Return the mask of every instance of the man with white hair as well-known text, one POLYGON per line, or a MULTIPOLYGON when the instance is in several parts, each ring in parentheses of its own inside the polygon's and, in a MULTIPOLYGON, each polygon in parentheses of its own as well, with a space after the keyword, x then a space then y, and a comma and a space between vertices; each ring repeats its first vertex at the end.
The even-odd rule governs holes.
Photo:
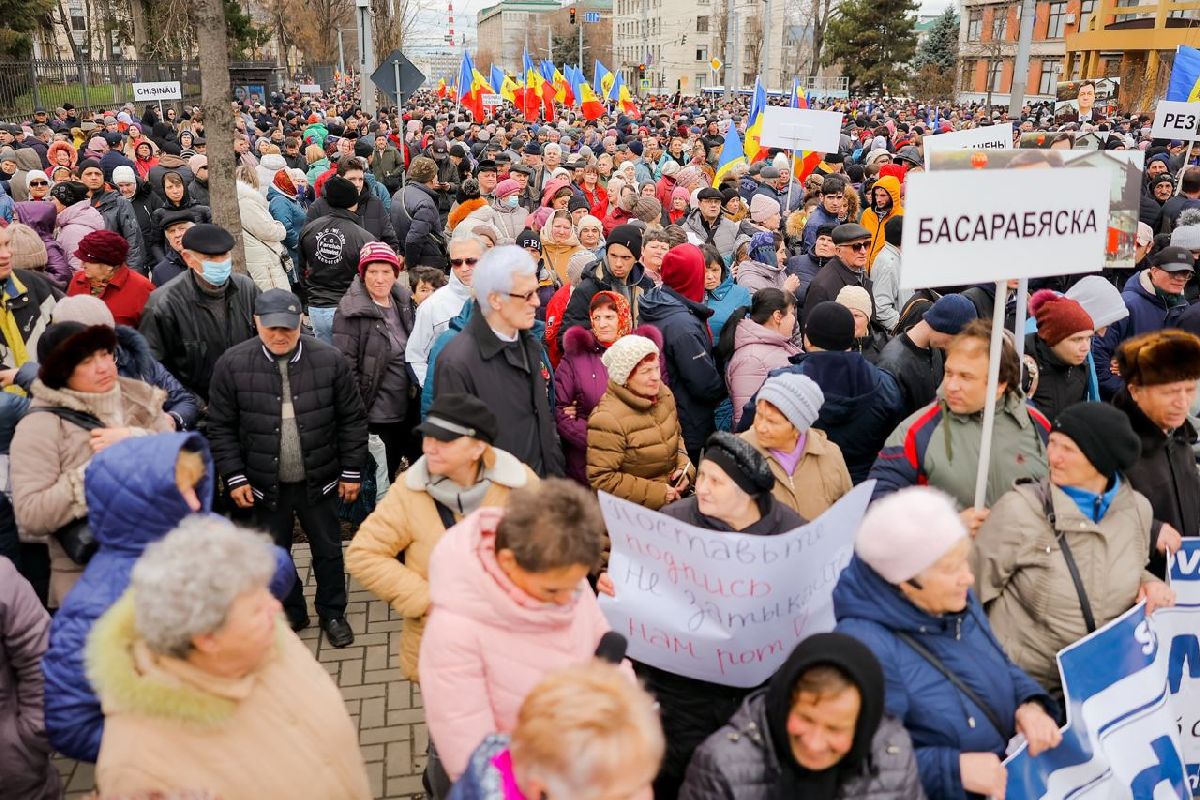
POLYGON ((437 337, 448 328, 451 320, 459 314, 472 297, 473 274, 485 248, 481 239, 473 234, 454 237, 449 244, 450 275, 447 284, 436 290, 418 306, 411 333, 408 338, 405 350, 405 361, 412 369, 421 385, 425 384, 430 352, 437 337))
POLYGON ((473 277, 475 299, 467 326, 447 343, 435 360, 434 393, 465 392, 483 400, 503 424, 494 445, 518 457, 541 477, 564 475, 563 455, 557 435, 550 394, 553 378, 541 330, 535 330, 535 310, 539 307, 537 265, 521 247, 506 245, 489 250, 479 262, 473 277))

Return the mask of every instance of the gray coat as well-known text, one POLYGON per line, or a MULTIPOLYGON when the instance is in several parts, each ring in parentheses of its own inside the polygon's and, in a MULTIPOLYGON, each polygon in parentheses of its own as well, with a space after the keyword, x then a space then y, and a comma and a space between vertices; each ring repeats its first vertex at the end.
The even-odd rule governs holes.
POLYGON ((682 226, 689 237, 690 242, 699 246, 710 241, 724 258, 731 259, 734 253, 734 247, 739 231, 739 225, 728 218, 722 213, 719 217, 715 229, 710 231, 705 228, 699 209, 694 209, 685 219, 682 226))
POLYGON ((123 236, 129 244, 127 263, 135 272, 147 274, 147 252, 142 236, 141 229, 132 205, 115 190, 99 193, 91 199, 91 205, 98 210, 104 219, 106 228, 123 236))
MULTIPOLYGON (((707 739, 693 755, 677 800, 767 800, 780 773, 779 761, 767 731, 764 689, 749 695, 729 722, 707 739)), ((885 716, 872 741, 869 771, 841 786, 838 797, 847 800, 925 800, 926 796, 920 781, 911 741, 903 726, 892 717, 885 716)))

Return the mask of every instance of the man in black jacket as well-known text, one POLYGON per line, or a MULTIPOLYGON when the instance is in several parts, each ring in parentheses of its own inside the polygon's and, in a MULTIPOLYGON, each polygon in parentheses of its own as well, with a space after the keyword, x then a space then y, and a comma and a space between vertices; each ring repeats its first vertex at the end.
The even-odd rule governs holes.
POLYGON ((826 261, 810 284, 805 297, 803 318, 807 320, 810 312, 817 304, 827 301, 835 301, 841 289, 846 286, 862 286, 872 298, 872 322, 876 321, 874 309, 873 286, 865 271, 871 237, 870 231, 856 223, 844 223, 833 229, 832 237, 835 248, 835 256, 826 261))
MULTIPOLYGON (((254 306, 257 337, 227 351, 217 363, 212 380, 208 435, 215 465, 237 507, 255 510, 256 524, 268 530, 278 546, 290 550, 296 516, 309 540, 317 584, 315 607, 330 645, 341 648, 353 643, 353 634, 345 619, 346 585, 335 497, 350 504, 358 497, 367 451, 367 421, 354 377, 346 359, 334 348, 300 333, 301 304, 297 297, 284 289, 273 289, 259 296, 254 306)), ((293 631, 310 624, 299 576, 283 605, 293 631)))
POLYGON ((299 235, 300 270, 307 289, 308 313, 316 337, 327 344, 332 344, 332 321, 337 306, 357 274, 360 250, 366 244, 377 238, 364 228, 357 213, 360 196, 354 184, 337 174, 325 182, 324 198, 332 210, 306 224, 299 235))
POLYGON ((408 267, 429 266, 444 269, 449 265, 446 245, 443 240, 444 220, 438 214, 438 177, 437 166, 429 157, 419 156, 414 158, 409 168, 406 185, 393 196, 391 215, 395 232, 408 267))
POLYGON ((446 344, 434 363, 435 397, 447 392, 465 392, 483 400, 503 424, 494 446, 512 453, 541 477, 564 475, 564 460, 557 434, 550 391, 554 380, 541 338, 532 332, 539 304, 536 266, 529 254, 513 244, 490 249, 480 260, 472 277, 476 302, 466 327, 446 344))
POLYGON ((201 223, 190 228, 183 234, 181 256, 189 269, 152 292, 144 308, 139 330, 145 337, 155 358, 190 391, 203 401, 207 401, 213 369, 219 357, 228 349, 255 336, 253 308, 259 289, 248 276, 232 273, 233 237, 220 226, 201 223))
MULTIPOLYGON (((373 235, 377 240, 385 242, 396 252, 399 245, 389 212, 366 184, 363 163, 358 157, 342 158, 338 163, 336 174, 344 178, 354 185, 358 191, 359 198, 355 213, 359 219, 359 225, 373 235)), ((328 214, 333 210, 325 196, 316 199, 308 209, 306 218, 309 223, 328 214)))

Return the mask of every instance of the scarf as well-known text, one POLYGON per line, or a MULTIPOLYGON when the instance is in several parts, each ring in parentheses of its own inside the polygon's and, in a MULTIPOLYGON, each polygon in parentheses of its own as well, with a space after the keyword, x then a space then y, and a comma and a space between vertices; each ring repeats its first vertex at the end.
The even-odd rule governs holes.
POLYGON ((490 468, 484 467, 481 471, 478 479, 472 486, 464 488, 449 478, 430 474, 424 489, 436 502, 440 503, 456 515, 465 516, 479 509, 482 505, 484 497, 493 484, 490 468))
MULTIPOLYGON (((0 287, 0 334, 7 344, 13 362, 7 366, 18 369, 30 360, 28 351, 18 323, 9 306, 10 302, 25 293, 26 289, 13 273, 0 287)), ((25 391, 14 383, 4 390, 7 392, 24 396, 25 391)))
POLYGON ((632 332, 632 318, 630 305, 628 300, 617 292, 602 289, 595 294, 589 304, 589 319, 592 312, 598 308, 610 304, 618 315, 617 333, 612 342, 604 343, 597 338, 597 342, 606 349, 618 339, 632 332))
POLYGON ((872 739, 880 724, 884 710, 884 678, 881 666, 867 647, 848 635, 835 633, 823 633, 810 636, 798 645, 781 668, 769 681, 765 698, 767 730, 780 765, 781 775, 770 796, 774 800, 834 800, 841 784, 862 772, 870 755, 872 739), (851 748, 835 767, 816 772, 806 769, 796 761, 787 729, 787 721, 791 711, 795 686, 801 677, 811 668, 820 665, 833 665, 858 687, 861 703, 851 748))

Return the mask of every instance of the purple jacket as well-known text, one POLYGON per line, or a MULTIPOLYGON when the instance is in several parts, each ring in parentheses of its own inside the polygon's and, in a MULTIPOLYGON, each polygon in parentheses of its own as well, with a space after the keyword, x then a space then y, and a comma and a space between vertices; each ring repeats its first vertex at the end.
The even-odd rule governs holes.
POLYGON ((735 349, 726 368, 726 379, 733 408, 735 430, 744 407, 753 395, 757 393, 771 370, 788 365, 790 357, 802 351, 790 339, 745 317, 738 324, 735 334, 735 349))
MULTIPOLYGON (((581 326, 575 326, 566 331, 563 338, 564 355, 555 372, 556 423, 566 459, 566 471, 568 477, 590 488, 586 472, 587 420, 607 388, 608 380, 607 370, 601 360, 606 348, 599 342, 591 331, 581 326), (576 406, 576 414, 573 419, 564 413, 564 409, 572 405, 576 406)), ((650 325, 641 325, 632 332, 650 339, 662 350, 662 337, 658 329, 650 325)))
POLYGON ((103 216, 85 199, 62 210, 57 216, 58 232, 56 238, 74 271, 82 268, 82 262, 74 256, 80 242, 86 235, 94 230, 102 230, 106 228, 103 216))
POLYGON ((39 235, 46 247, 47 257, 45 273, 60 290, 65 290, 74 272, 62 246, 54 237, 57 214, 54 204, 48 201, 23 201, 15 204, 15 213, 18 221, 30 227, 39 235))

